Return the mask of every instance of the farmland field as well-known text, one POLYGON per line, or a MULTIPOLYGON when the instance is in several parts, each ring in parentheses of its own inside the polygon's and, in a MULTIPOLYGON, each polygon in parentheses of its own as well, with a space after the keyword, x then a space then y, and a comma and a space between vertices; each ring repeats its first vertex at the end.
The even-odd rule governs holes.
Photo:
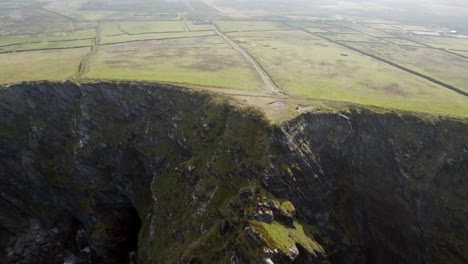
POLYGON ((423 74, 427 75, 468 92, 468 75, 466 74, 468 67, 468 60, 463 58, 458 57, 448 53, 438 50, 421 47, 399 47, 394 45, 359 43, 350 43, 349 45, 356 48, 373 54, 396 63, 403 66, 411 69, 423 74))
POLYGON ((448 49, 464 50, 468 50, 468 39, 457 38, 451 37, 436 37, 410 36, 409 39, 437 48, 448 49))
POLYGON ((120 29, 124 32, 130 34, 152 33, 171 32, 177 32, 184 31, 184 27, 180 21, 157 21, 155 22, 120 22, 120 29))
POLYGON ((290 28, 286 25, 279 22, 275 22, 253 21, 218 21, 215 23, 219 26, 221 30, 225 32, 242 31, 260 31, 277 30, 288 29, 290 28))
MULTIPOLYGON (((319 2, 295 3, 291 2, 198 0, 150 1, 137 0, 131 3, 122 0, 70 1, 33 0, 19 3, 8 0, 0 0, 0 46, 2 83, 24 80, 60 80, 71 79, 82 82, 99 79, 112 80, 137 80, 175 83, 232 94, 255 93, 260 96, 289 97, 288 102, 299 100, 325 100, 329 102, 352 103, 442 114, 468 116, 468 97, 450 90, 445 86, 452 86, 467 92, 468 40, 450 33, 451 28, 414 21, 413 14, 405 21, 396 20, 376 4, 361 4, 341 3, 324 7, 319 2), (416 32, 441 35, 437 36, 418 36, 416 32), (334 12, 344 12, 342 17, 330 17, 334 12), (365 12, 363 18, 357 15, 365 12)), ((265 104, 267 108, 273 107, 277 112, 282 111, 278 104, 265 104)), ((468 31, 457 24, 458 35, 468 31)), ((288 106, 287 114, 292 112, 293 106, 288 106)), ((284 112, 276 116, 285 116, 284 112)))
POLYGON ((96 32, 95 28, 90 30, 83 30, 71 32, 59 32, 52 34, 43 35, 39 35, 7 36, 0 39, 0 46, 15 44, 27 44, 45 42, 71 41, 91 39, 96 36, 96 32))
POLYGON ((95 79, 119 79, 146 80, 204 85, 252 90, 262 89, 262 84, 259 78, 242 57, 238 54, 218 36, 196 37, 184 39, 145 41, 101 46, 97 55, 92 58, 90 65, 90 70, 85 77, 95 79))
POLYGON ((46 51, 34 51, 0 54, 0 68, 2 69, 0 72, 0 83, 9 83, 34 80, 62 80, 70 78, 76 74, 79 65, 84 56, 89 52, 90 48, 79 48, 75 49, 52 50, 46 51))
POLYGON ((344 48, 335 44, 313 36, 308 37, 305 33, 299 37, 290 35, 286 32, 282 32, 283 37, 272 38, 265 32, 257 32, 255 36, 238 33, 230 35, 238 42, 260 62, 276 83, 291 95, 339 101, 344 101, 410 110, 448 113, 452 112, 463 113, 468 110, 465 98, 421 78, 416 78, 410 74, 356 52, 344 48), (452 104, 448 105, 439 102, 450 99, 452 104))

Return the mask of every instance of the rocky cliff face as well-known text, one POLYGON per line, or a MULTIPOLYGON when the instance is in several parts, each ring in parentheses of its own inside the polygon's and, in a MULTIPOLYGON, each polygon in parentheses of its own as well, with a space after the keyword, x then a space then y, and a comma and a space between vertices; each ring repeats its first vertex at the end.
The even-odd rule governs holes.
POLYGON ((0 263, 192 263, 467 263, 468 125, 466 120, 421 117, 356 109, 341 113, 304 114, 280 126, 270 126, 259 110, 232 106, 222 98, 169 86, 152 84, 108 83, 81 84, 67 83, 27 83, 0 89, 0 240, 0 263))
POLYGON ((307 114, 289 122, 275 131, 272 141, 278 148, 280 160, 289 166, 281 173, 277 172, 274 177, 263 177, 264 184, 277 195, 290 198, 302 217, 319 226, 328 249, 329 259, 334 263, 466 263, 468 248, 466 242, 467 233, 468 157, 468 136, 466 123, 443 119, 426 120, 406 114, 398 115, 393 113, 379 114, 364 110, 353 110, 347 113, 335 114, 307 114), (289 142, 287 149, 282 142, 289 142), (280 174, 282 181, 276 180, 280 174))

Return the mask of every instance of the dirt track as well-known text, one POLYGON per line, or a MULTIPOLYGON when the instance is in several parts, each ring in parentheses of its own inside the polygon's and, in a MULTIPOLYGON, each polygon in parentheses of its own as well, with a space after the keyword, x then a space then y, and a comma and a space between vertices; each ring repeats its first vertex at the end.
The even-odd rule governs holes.
POLYGON ((275 94, 277 94, 280 92, 270 77, 253 57, 239 45, 233 41, 226 35, 218 29, 215 29, 216 33, 222 37, 225 41, 229 43, 233 49, 239 52, 245 59, 247 61, 251 64, 260 76, 265 85, 269 91, 275 94))

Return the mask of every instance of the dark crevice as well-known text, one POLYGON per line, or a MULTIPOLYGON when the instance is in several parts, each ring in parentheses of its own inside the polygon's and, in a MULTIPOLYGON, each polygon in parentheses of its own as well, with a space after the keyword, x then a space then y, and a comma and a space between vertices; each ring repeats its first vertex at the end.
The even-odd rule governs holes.
POLYGON ((141 225, 141 220, 136 209, 132 206, 123 206, 125 207, 111 208, 107 209, 99 215, 93 231, 91 235, 91 244, 90 242, 94 263, 103 263, 122 264, 131 263, 135 261, 134 259, 130 259, 129 255, 134 257, 138 247, 138 236, 141 225))

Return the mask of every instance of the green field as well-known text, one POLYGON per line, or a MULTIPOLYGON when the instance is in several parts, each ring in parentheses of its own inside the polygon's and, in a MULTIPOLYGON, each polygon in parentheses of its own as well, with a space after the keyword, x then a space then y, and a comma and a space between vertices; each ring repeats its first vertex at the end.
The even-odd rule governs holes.
MULTIPOLYGON (((468 39, 443 36, 420 36, 408 31, 447 31, 453 28, 431 27, 432 21, 414 22, 411 14, 406 22, 388 16, 391 10, 379 9, 379 5, 366 3, 358 6, 344 1, 324 8, 317 2, 301 3, 300 7, 291 3, 252 1, 189 0, 156 1, 43 1, 33 0, 19 3, 6 0, 0 3, 0 46, 2 83, 25 80, 60 79, 72 78, 81 81, 99 79, 140 80, 169 82, 239 96, 254 106, 258 103, 244 95, 270 96, 261 106, 269 114, 285 117, 310 108, 293 106, 297 100, 315 100, 315 105, 324 105, 319 100, 336 103, 353 103, 435 113, 468 116, 466 98, 432 82, 366 55, 368 53, 467 91, 468 39), (217 28, 240 47, 218 36, 217 28), (194 20, 209 20, 208 24, 196 25, 194 20), (359 12, 374 13, 378 16, 358 16, 359 12), (335 12, 346 10, 346 15, 335 17, 335 12), (348 45, 364 52, 360 53, 341 45, 348 45), (276 100, 278 95, 288 97, 276 100), (81 71, 77 73, 81 61, 81 71)), ((453 27, 463 33, 463 27, 453 27)), ((453 12, 462 12, 461 9, 453 8, 453 12)))
POLYGON ((102 37, 108 36, 121 35, 125 34, 124 32, 120 30, 120 26, 118 22, 106 22, 101 24, 101 33, 102 37))
POLYGON ((388 45, 360 43, 349 43, 349 45, 361 50, 365 51, 388 60, 415 71, 429 76, 468 92, 468 76, 467 72, 468 66, 468 60, 439 50, 421 47, 401 47, 389 44, 388 45))
POLYGON ((74 31, 66 32, 57 32, 49 34, 39 35, 25 35, 21 36, 5 37, 0 40, 0 47, 15 44, 19 44, 24 45, 18 50, 39 49, 53 48, 64 47, 72 47, 91 46, 97 33, 97 29, 87 29, 83 30, 74 31))
POLYGON ((144 41, 101 46, 98 53, 92 57, 89 70, 85 77, 95 79, 118 79, 145 80, 192 84, 251 90, 257 90, 262 88, 262 83, 249 64, 217 35, 208 37, 197 37, 181 39, 150 41, 144 41))
POLYGON ((65 80, 74 76, 82 59, 90 50, 89 48, 78 48, 76 49, 50 50, 48 51, 34 51, 0 54, 0 83, 9 83, 34 80, 65 80))
POLYGON ((30 34, 41 34, 55 32, 66 32, 74 30, 73 23, 66 21, 60 23, 47 21, 26 21, 22 23, 18 23, 17 21, 6 21, 0 29, 0 35, 7 35, 30 34))
POLYGON ((305 35, 299 38, 289 35, 284 31, 283 37, 270 38, 267 32, 257 33, 255 37, 249 36, 244 36, 240 33, 235 34, 235 39, 257 59, 279 86, 291 95, 329 100, 350 102, 417 111, 422 111, 446 114, 454 113, 466 116, 468 115, 468 99, 433 83, 361 54, 312 36, 307 39, 305 35))
POLYGON ((181 21, 158 21, 154 22, 120 22, 120 29, 124 32, 130 34, 152 33, 171 32, 180 32, 185 30, 181 21))
POLYGON ((238 41, 238 42, 242 42, 243 37, 244 38, 255 39, 274 39, 288 37, 295 39, 309 40, 313 38, 318 40, 322 39, 318 37, 315 37, 300 30, 288 30, 286 31, 282 31, 260 32, 237 32, 227 33, 228 36, 238 41))
POLYGON ((10 45, 6 46, 0 46, 0 53, 9 52, 17 50, 17 49, 22 46, 20 45, 10 45))

